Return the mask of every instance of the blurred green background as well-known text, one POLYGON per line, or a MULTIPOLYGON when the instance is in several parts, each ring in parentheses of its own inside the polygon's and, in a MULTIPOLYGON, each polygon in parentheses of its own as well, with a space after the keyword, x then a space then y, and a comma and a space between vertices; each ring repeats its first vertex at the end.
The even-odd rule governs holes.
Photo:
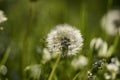
MULTIPOLYGON (((105 40, 109 39, 105 32, 101 30, 100 21, 102 17, 107 11, 108 9, 115 8, 120 6, 120 1, 118 0, 68 0, 0 0, 0 10, 3 10, 5 14, 8 19, 9 20, 1 24, 0 25, 4 27, 4 31, 0 31, 0 61, 2 60, 6 52, 7 53, 9 54, 8 60, 7 58, 5 65, 7 65, 8 71, 7 75, 6 75, 9 79, 10 80, 21 80, 23 75, 23 71, 26 66, 32 64, 40 64, 42 50, 45 46, 45 42, 44 42, 47 35, 52 28, 59 24, 64 24, 66 23, 76 27, 80 29, 84 39, 84 46, 82 52, 82 54, 87 54, 90 40, 94 37, 101 37, 105 39, 105 40)), ((111 40, 111 41, 108 42, 111 44, 112 39, 110 36, 111 40)))

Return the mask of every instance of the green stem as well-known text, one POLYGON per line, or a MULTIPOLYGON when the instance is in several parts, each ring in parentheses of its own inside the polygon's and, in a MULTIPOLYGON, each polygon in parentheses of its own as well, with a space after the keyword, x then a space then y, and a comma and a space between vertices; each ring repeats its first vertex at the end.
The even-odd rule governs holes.
POLYGON ((77 80, 78 77, 80 80, 87 80, 86 74, 89 68, 90 67, 87 67, 83 69, 85 70, 81 72, 83 73, 79 72, 74 76, 72 80, 77 80))
POLYGON ((9 46, 6 51, 4 56, 1 62, 0 61, 0 65, 4 65, 6 63, 9 56, 9 54, 11 50, 11 46, 9 46))
POLYGON ((53 67, 53 68, 48 79, 48 80, 52 80, 52 78, 54 74, 59 62, 61 57, 61 55, 58 55, 57 59, 54 66, 53 67))
POLYGON ((74 77, 72 80, 76 80, 77 78, 78 76, 79 78, 80 72, 78 72, 74 77))
POLYGON ((85 34, 85 30, 86 24, 85 25, 86 21, 87 13, 86 6, 83 2, 81 9, 82 9, 81 14, 81 25, 83 33, 85 34))
POLYGON ((108 0, 107 8, 108 12, 112 6, 113 0, 108 0))
POLYGON ((114 43, 109 49, 107 55, 108 53, 107 57, 110 57, 115 51, 119 42, 119 35, 116 35, 116 37, 114 41, 114 43))
MULTIPOLYGON (((93 60, 92 59, 91 57, 89 60, 90 61, 92 62, 89 62, 90 63, 86 66, 88 67, 85 67, 83 71, 78 72, 73 78, 72 80, 77 80, 77 78, 81 80, 87 80, 87 79, 86 75, 88 71, 91 67, 89 66, 91 66, 93 60), (91 61, 91 60, 92 60, 92 61, 91 61)), ((92 51, 91 52, 92 54, 92 51)))
POLYGON ((30 9, 28 10, 30 10, 29 15, 30 18, 29 18, 27 26, 28 26, 24 31, 23 35, 22 33, 23 37, 22 35, 23 40, 21 41, 23 45, 22 46, 21 62, 21 71, 22 79, 25 80, 24 77, 25 79, 24 71, 24 67, 25 69, 26 65, 31 64, 33 60, 32 59, 32 55, 34 55, 30 52, 33 52, 31 50, 33 49, 31 49, 33 46, 33 42, 31 40, 34 38, 31 38, 31 34, 32 36, 31 32, 33 32, 33 29, 32 29, 34 25, 34 21, 36 12, 36 3, 31 3, 30 1, 29 6, 30 9), (26 57, 27 55, 27 59, 26 57))

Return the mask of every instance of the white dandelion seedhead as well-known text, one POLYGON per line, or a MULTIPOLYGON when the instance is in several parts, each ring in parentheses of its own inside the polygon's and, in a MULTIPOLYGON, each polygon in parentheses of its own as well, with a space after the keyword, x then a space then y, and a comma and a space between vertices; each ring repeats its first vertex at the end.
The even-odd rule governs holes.
POLYGON ((78 52, 81 48, 83 44, 83 39, 81 34, 79 30, 67 24, 62 24, 64 25, 57 25, 56 28, 51 31, 48 35, 47 40, 48 44, 48 48, 54 53, 57 53, 63 55, 75 55, 77 52, 78 54, 78 52))
POLYGON ((0 23, 1 23, 7 20, 7 17, 5 17, 4 13, 1 9, 0 11, 0 23))
POLYGON ((88 58, 82 55, 78 57, 80 58, 76 59, 77 58, 73 59, 73 61, 71 63, 72 66, 76 69, 84 68, 88 63, 88 58))
POLYGON ((46 62, 51 60, 52 57, 48 49, 46 48, 44 48, 43 51, 44 54, 42 56, 42 63, 46 63, 46 62))
POLYGON ((116 58, 112 58, 111 61, 112 62, 106 65, 106 66, 109 71, 113 73, 118 73, 120 64, 119 60, 116 58))
POLYGON ((112 76, 110 74, 106 73, 105 72, 104 76, 106 80, 108 80, 112 79, 112 76))
POLYGON ((103 42, 104 41, 100 38, 93 38, 90 43, 90 48, 92 49, 96 49, 97 50, 102 46, 103 42))
POLYGON ((103 16, 101 23, 103 29, 110 35, 114 36, 118 33, 120 36, 120 10, 114 9, 116 10, 112 10, 107 13, 107 14, 103 16))
POLYGON ((41 65, 37 64, 33 65, 31 65, 26 67, 24 70, 27 76, 26 75, 27 78, 36 80, 37 79, 38 80, 40 78, 41 72, 41 65))
POLYGON ((51 60, 52 59, 56 58, 57 56, 57 54, 56 53, 52 53, 52 55, 48 48, 44 48, 43 50, 42 61, 43 65, 44 64, 51 60))
POLYGON ((115 57, 111 59, 111 63, 110 63, 106 65, 107 70, 111 73, 111 79, 114 80, 116 79, 117 74, 119 74, 120 67, 120 63, 118 59, 118 58, 115 57))
POLYGON ((109 54, 108 53, 108 46, 107 42, 103 40, 100 38, 93 38, 90 43, 90 48, 97 51, 98 52, 98 56, 101 57, 107 57, 111 55, 109 54))
POLYGON ((103 42, 103 43, 100 50, 99 49, 98 55, 101 57, 105 57, 109 56, 108 51, 108 46, 107 42, 103 42))
POLYGON ((4 29, 4 27, 0 27, 0 31, 3 31, 4 29))
POLYGON ((7 67, 5 65, 1 65, 0 68, 0 74, 5 75, 6 75, 8 71, 7 72, 7 67))

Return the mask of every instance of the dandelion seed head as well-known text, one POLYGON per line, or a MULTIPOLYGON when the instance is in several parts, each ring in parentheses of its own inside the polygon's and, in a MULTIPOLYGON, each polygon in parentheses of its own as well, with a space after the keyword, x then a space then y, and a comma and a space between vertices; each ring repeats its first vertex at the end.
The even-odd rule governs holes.
POLYGON ((103 42, 103 43, 98 53, 98 56, 102 57, 106 57, 110 54, 107 54, 108 50, 108 46, 106 42, 103 42))
POLYGON ((93 38, 90 43, 90 47, 91 49, 95 48, 97 50, 102 46, 103 42, 104 41, 100 38, 93 38))
POLYGON ((43 65, 44 64, 52 59, 57 58, 58 54, 56 53, 51 53, 48 48, 44 48, 43 50, 42 61, 43 65))
POLYGON ((100 38, 93 38, 90 43, 90 48, 98 52, 98 56, 101 57, 107 57, 109 55, 108 52, 108 45, 106 41, 104 41, 100 38))
POLYGON ((39 79, 41 72, 41 66, 37 64, 29 66, 27 66, 24 71, 26 72, 27 76, 25 77, 28 77, 30 79, 39 79))
POLYGON ((74 59, 71 63, 71 64, 75 69, 79 69, 84 67, 88 64, 88 60, 87 57, 86 57, 82 55, 81 56, 80 55, 78 59, 74 59))
POLYGON ((111 61, 111 63, 116 64, 114 65, 120 66, 120 62, 119 62, 118 58, 112 58, 111 61))
POLYGON ((4 27, 0 27, 0 31, 3 31, 4 29, 4 27))
POLYGON ((81 34, 79 30, 67 24, 62 24, 64 25, 57 25, 56 28, 51 31, 48 35, 47 40, 48 44, 48 48, 54 53, 58 53, 63 55, 75 55, 81 48, 83 44, 83 39, 81 34), (64 54, 63 53, 63 52, 67 52, 64 54))
POLYGON ((117 66, 114 64, 108 64, 107 67, 108 70, 116 72, 118 71, 118 66, 117 66))
POLYGON ((7 20, 7 17, 5 17, 4 13, 1 9, 0 11, 0 23, 1 23, 7 20))
POLYGON ((110 80, 112 77, 110 74, 106 73, 105 72, 104 76, 106 80, 110 80))
POLYGON ((42 63, 46 63, 48 61, 52 59, 50 58, 52 58, 50 53, 48 49, 46 48, 44 48, 43 51, 44 54, 42 56, 42 63))
POLYGON ((115 36, 118 32, 120 36, 120 10, 114 9, 116 10, 112 10, 110 11, 105 15, 104 15, 101 21, 102 28, 110 35, 115 36))
POLYGON ((117 73, 118 73, 119 69, 120 63, 117 58, 112 58, 111 61, 111 63, 106 65, 107 69, 112 72, 117 73))
POLYGON ((0 68, 0 74, 5 75, 7 74, 7 67, 5 65, 1 65, 0 68))

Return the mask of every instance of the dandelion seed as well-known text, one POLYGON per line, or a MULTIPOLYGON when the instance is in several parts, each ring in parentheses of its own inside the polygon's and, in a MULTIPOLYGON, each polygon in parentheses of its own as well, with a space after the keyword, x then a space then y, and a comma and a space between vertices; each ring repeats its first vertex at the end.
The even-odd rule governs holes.
POLYGON ((5 17, 4 13, 1 9, 0 11, 0 23, 1 23, 7 20, 7 17, 5 17))
POLYGON ((57 25, 56 28, 51 31, 48 35, 47 40, 48 44, 48 48, 54 53, 58 53, 64 56, 65 55, 75 55, 77 52, 78 54, 78 52, 81 48, 83 44, 83 39, 81 34, 79 30, 69 25, 65 24, 61 25, 57 25))
POLYGON ((114 9, 116 10, 112 10, 110 11, 105 15, 104 15, 101 22, 102 26, 103 29, 110 35, 115 36, 118 32, 120 36, 120 10, 114 9))

